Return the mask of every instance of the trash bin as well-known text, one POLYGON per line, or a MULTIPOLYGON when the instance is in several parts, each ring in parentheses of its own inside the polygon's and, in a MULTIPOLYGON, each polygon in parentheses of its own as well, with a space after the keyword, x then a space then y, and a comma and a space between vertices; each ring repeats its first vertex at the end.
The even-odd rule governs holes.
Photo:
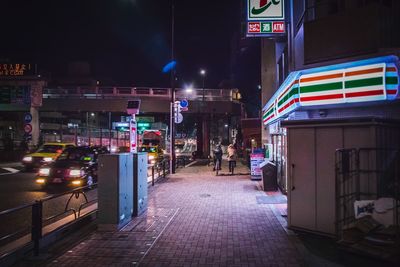
POLYGON ((278 189, 277 178, 277 166, 273 162, 266 160, 260 164, 260 168, 262 173, 262 178, 263 190, 266 191, 275 191, 278 189))

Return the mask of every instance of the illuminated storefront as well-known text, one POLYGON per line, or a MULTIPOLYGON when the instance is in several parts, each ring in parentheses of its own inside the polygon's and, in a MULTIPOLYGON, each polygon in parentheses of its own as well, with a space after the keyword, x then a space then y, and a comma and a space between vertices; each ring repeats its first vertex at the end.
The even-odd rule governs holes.
POLYGON ((273 150, 273 159, 278 165, 278 184, 288 195, 288 217, 290 226, 333 235, 335 231, 335 198, 335 153, 336 149, 373 147, 384 148, 400 148, 399 126, 400 116, 399 75, 399 59, 395 56, 386 56, 292 72, 263 108, 263 124, 270 134, 273 150))

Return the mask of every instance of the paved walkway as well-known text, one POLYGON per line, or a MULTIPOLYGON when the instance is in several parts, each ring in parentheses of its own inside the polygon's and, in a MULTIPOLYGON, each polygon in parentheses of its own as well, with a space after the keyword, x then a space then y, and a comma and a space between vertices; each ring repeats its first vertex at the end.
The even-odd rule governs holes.
POLYGON ((151 188, 149 194, 149 208, 147 213, 131 222, 120 232, 94 232, 79 243, 69 249, 61 256, 48 262, 48 266, 208 266, 305 266, 303 259, 280 223, 269 204, 258 204, 257 197, 266 195, 259 188, 259 183, 250 180, 247 168, 239 164, 236 170, 238 175, 231 176, 227 174, 227 165, 225 161, 221 176, 216 177, 209 166, 194 166, 179 170, 177 174, 151 188))

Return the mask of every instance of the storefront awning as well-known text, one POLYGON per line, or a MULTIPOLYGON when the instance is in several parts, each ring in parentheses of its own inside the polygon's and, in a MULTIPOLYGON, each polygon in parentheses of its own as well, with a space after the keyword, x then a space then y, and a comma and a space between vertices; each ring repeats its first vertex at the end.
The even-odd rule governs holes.
POLYGON ((345 63, 291 72, 276 92, 263 108, 263 124, 269 124, 288 115, 290 113, 304 107, 309 107, 326 106, 327 109, 329 105, 345 106, 356 103, 372 102, 379 101, 387 101, 400 99, 399 88, 399 60, 395 55, 375 58, 345 63))

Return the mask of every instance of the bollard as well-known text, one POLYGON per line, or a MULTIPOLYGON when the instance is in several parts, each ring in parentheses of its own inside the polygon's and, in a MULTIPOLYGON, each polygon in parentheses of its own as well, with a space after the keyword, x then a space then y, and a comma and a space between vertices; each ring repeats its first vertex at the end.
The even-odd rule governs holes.
POLYGON ((154 186, 154 164, 152 167, 152 186, 154 186))
POLYGON ((37 256, 39 255, 40 244, 40 240, 42 237, 42 215, 43 211, 42 200, 41 202, 40 200, 35 202, 32 206, 32 220, 31 239, 34 244, 34 255, 37 256))

